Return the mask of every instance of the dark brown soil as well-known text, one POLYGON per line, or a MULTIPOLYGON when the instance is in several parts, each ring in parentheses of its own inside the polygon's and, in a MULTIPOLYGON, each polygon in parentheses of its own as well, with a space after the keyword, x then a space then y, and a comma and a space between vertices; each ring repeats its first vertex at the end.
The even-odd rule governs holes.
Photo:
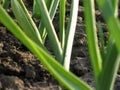
MULTIPOLYGON (((8 31, 6 27, 4 27, 0 22, 0 90, 62 90, 61 86, 58 83, 47 70, 38 60, 25 46, 8 31)), ((84 21, 84 10, 82 1, 80 0, 79 7, 78 18, 75 36, 73 47, 70 70, 76 75, 81 78, 90 85, 94 88, 95 86, 93 77, 93 73, 90 61, 90 59, 88 51, 86 37, 84 21)), ((106 26, 100 12, 96 8, 96 20, 102 22, 102 27, 104 31, 105 38, 107 38, 108 34, 106 26)), ((119 90, 120 88, 120 73, 118 73, 115 85, 115 89, 113 90, 119 90)), ((24 0, 29 10, 31 10, 32 0, 24 0)), ((58 15, 56 15, 54 21, 53 21, 56 28, 57 30, 58 28, 58 15)), ((46 44, 49 50, 49 42, 47 39, 46 44)), ((66 14, 69 14, 69 8, 68 8, 66 14)), ((66 23, 68 22, 68 18, 66 18, 66 23)), ((70 3, 68 3, 68 7, 69 7, 70 3)), ((8 10, 10 14, 10 12, 12 11, 8 10)), ((67 0, 70 1, 72 0, 67 0)))

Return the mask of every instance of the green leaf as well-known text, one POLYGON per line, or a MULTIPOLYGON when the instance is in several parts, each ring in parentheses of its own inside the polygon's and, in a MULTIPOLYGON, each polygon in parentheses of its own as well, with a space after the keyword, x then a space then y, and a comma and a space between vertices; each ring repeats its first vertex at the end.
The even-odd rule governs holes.
POLYGON ((40 45, 42 45, 42 40, 38 30, 35 24, 27 10, 24 5, 22 1, 23 0, 11 0, 11 5, 15 16, 18 22, 18 23, 22 29, 26 34, 28 37, 29 35, 29 39, 30 38, 35 42, 40 45))
MULTIPOLYGON (((48 1, 45 3, 49 3, 47 5, 49 6, 47 6, 49 10, 49 14, 52 21, 55 15, 56 11, 56 10, 58 6, 60 0, 52 0, 51 4, 49 5, 50 0, 46 0, 48 1)), ((43 23, 41 22, 43 21, 41 21, 38 28, 42 38, 43 42, 44 43, 46 39, 47 33, 46 29, 43 23)), ((39 12, 40 12, 40 11, 39 10, 39 12)))
POLYGON ((67 88, 70 90, 92 90, 90 86, 89 86, 81 80, 76 77, 76 76, 71 73, 66 71, 56 60, 51 57, 53 56, 51 56, 42 48, 35 43, 27 36, 26 35, 18 26, 10 17, 0 5, 0 21, 15 35, 22 43, 23 41, 23 44, 27 46, 29 50, 35 54, 44 65, 44 66, 48 67, 47 68, 57 80, 67 88))
POLYGON ((60 41, 62 49, 64 49, 65 37, 65 13, 66 9, 65 11, 66 7, 66 0, 60 0, 60 17, 59 15, 60 19, 60 23, 59 28, 60 26, 60 32, 59 37, 60 35, 60 41))
MULTIPOLYGON (((36 3, 36 0, 34 0, 33 3, 33 12, 32 17, 35 18, 40 18, 40 13, 38 3, 36 3)), ((49 9, 53 0, 45 0, 48 10, 49 9)))
POLYGON ((3 8, 7 9, 8 8, 10 4, 10 0, 1 0, 0 3, 2 3, 3 8))
POLYGON ((52 21, 49 15, 49 12, 48 11, 45 3, 44 0, 36 0, 39 6, 39 9, 41 13, 42 11, 41 16, 41 20, 42 20, 44 25, 45 25, 48 35, 49 38, 54 52, 57 60, 58 61, 61 63, 63 58, 62 51, 62 47, 61 49, 60 43, 58 39, 57 35, 55 31, 55 29, 52 23, 52 21))
POLYGON ((85 14, 86 31, 87 35, 88 45, 90 55, 93 69, 94 70, 94 74, 96 82, 96 88, 99 90, 99 79, 102 69, 102 59, 99 49, 98 45, 98 41, 96 31, 96 27, 95 16, 94 11, 95 13, 94 0, 84 0, 85 14))
POLYGON ((120 42, 119 38, 120 32, 120 25, 119 20, 115 15, 113 6, 109 0, 97 0, 97 2, 101 11, 102 11, 102 14, 106 22, 111 36, 114 38, 115 42, 116 45, 119 52, 120 52, 120 42))
POLYGON ((113 84, 115 80, 116 75, 118 68, 120 60, 120 54, 119 56, 120 50, 120 42, 119 38, 120 32, 120 26, 119 19, 118 19, 116 14, 115 16, 116 12, 116 8, 115 8, 117 5, 116 0, 112 1, 114 0, 97 0, 97 4, 98 4, 106 23, 107 23, 107 28, 108 26, 110 36, 112 37, 112 40, 109 41, 110 43, 108 44, 107 57, 104 64, 103 70, 100 77, 100 86, 102 86, 103 87, 104 85, 104 89, 102 90, 112 90, 113 88, 113 84), (104 80, 105 80, 107 81, 103 83, 104 80), (112 41, 113 40, 114 40, 114 42, 112 41))
POLYGON ((35 18, 40 18, 40 14, 38 6, 36 2, 36 0, 34 0, 33 3, 33 12, 32 17, 35 18))
POLYGON ((118 16, 118 11, 119 7, 118 9, 119 5, 119 0, 111 0, 111 2, 113 5, 114 11, 114 15, 117 16, 118 16))
POLYGON ((114 83, 116 79, 117 72, 119 67, 120 59, 120 54, 118 52, 117 48, 116 48, 114 40, 111 38, 109 39, 111 40, 109 40, 107 49, 106 58, 103 59, 105 59, 104 62, 103 68, 100 78, 100 89, 98 90, 113 90, 114 83))
POLYGON ((104 59, 106 55, 105 56, 106 52, 104 39, 104 36, 101 24, 99 21, 97 25, 98 27, 98 32, 100 39, 100 47, 101 55, 103 60, 103 64, 105 60, 104 59))
POLYGON ((71 56, 72 48, 74 37, 76 27, 77 19, 77 15, 79 3, 79 0, 72 0, 72 3, 70 13, 70 18, 67 28, 65 39, 64 53, 64 57, 63 61, 64 67, 67 69, 65 70, 69 70, 71 56))

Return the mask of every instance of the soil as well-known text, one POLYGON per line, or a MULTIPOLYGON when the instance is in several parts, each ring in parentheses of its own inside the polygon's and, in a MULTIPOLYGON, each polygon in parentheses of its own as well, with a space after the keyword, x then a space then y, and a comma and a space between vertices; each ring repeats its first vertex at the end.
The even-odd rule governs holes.
MULTIPOLYGON (((0 23, 0 90, 62 90, 62 88, 57 81, 38 60, 23 44, 8 31, 6 27, 0 23)), ((76 31, 74 41, 72 55, 71 60, 70 71, 74 73, 74 74, 82 79, 94 88, 95 86, 95 82, 93 78, 93 71, 91 66, 90 59, 88 51, 86 36, 85 30, 84 17, 84 10, 82 1, 80 0, 79 7, 79 8, 76 31)), ((96 11, 95 13, 97 18, 96 19, 97 21, 101 21, 102 22, 102 26, 104 33, 105 40, 107 40, 108 33, 107 30, 106 24, 105 24, 100 12, 96 7, 96 11)), ((115 84, 114 90, 120 90, 120 73, 118 72, 115 84)), ((28 8, 31 13, 32 0, 23 0, 28 8)), ((53 22, 56 29, 57 31, 58 29, 58 14, 60 13, 57 13, 54 19, 53 22)), ((45 44, 48 49, 50 49, 50 47, 49 40, 47 40, 45 44)), ((69 13, 70 9, 68 7, 67 10, 66 15, 69 17, 69 13)), ((8 12, 11 16, 12 14, 11 9, 8 9, 8 12)), ((68 0, 67 6, 69 7, 70 5, 70 1, 72 0, 68 0)), ((66 18, 66 23, 68 22, 68 18, 66 18)))

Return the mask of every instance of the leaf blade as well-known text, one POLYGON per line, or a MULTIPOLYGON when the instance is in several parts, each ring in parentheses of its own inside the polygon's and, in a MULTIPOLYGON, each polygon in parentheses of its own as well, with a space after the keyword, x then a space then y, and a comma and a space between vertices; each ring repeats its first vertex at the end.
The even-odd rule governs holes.
POLYGON ((42 44, 42 40, 37 28, 34 22, 30 16, 22 1, 23 0, 11 0, 11 5, 15 16, 20 26, 24 31, 26 34, 27 35, 34 41, 37 43, 41 45, 42 44))
POLYGON ((60 64, 56 61, 43 49, 35 43, 27 36, 26 35, 18 26, 10 17, 0 5, 0 21, 6 26, 7 26, 8 29, 22 42, 23 42, 23 44, 27 46, 39 59, 47 68, 57 79, 58 80, 62 83, 60 84, 64 84, 68 89, 75 90, 92 90, 90 86, 87 85, 87 84, 80 80, 71 73, 66 71, 60 64))

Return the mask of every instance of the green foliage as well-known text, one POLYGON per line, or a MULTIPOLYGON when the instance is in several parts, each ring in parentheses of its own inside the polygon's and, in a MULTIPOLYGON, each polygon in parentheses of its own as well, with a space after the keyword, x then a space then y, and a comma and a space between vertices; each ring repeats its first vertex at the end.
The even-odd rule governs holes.
POLYGON ((66 88, 74 90, 74 89, 77 90, 81 89, 82 90, 89 90, 91 89, 87 84, 80 80, 75 76, 71 73, 65 70, 53 57, 40 46, 30 38, 27 35, 12 19, 0 5, 0 21, 6 26, 7 26, 8 29, 22 42, 23 42, 24 46, 25 44, 27 48, 31 50, 31 52, 33 52, 39 59, 48 69, 53 75, 54 76, 59 80, 61 84, 64 84, 62 85, 66 87, 66 88))
MULTIPOLYGON (((120 42, 119 40, 120 28, 117 15, 117 10, 116 10, 118 6, 117 0, 97 0, 97 3, 107 24, 110 33, 109 37, 110 36, 108 41, 107 48, 106 50, 102 50, 105 52, 100 54, 100 52, 99 48, 97 44, 98 40, 97 42, 96 27, 96 25, 94 13, 95 10, 94 5, 94 1, 92 0, 84 0, 85 11, 86 27, 88 39, 88 43, 89 49, 90 54, 93 68, 95 76, 96 84, 96 89, 99 90, 113 90, 113 86, 117 72, 119 65, 120 59, 119 55, 119 51, 120 45, 119 47, 120 42)), ((100 40, 102 44, 103 42, 103 36, 100 35, 102 40, 100 40)), ((99 30, 101 29, 99 26, 99 30)), ((103 44, 102 45, 103 47, 103 44)))
POLYGON ((37 28, 37 27, 31 17, 24 5, 22 1, 20 0, 11 0, 11 6, 13 10, 13 12, 18 22, 18 23, 27 36, 30 38, 39 45, 43 44, 42 43, 42 40, 37 28))
POLYGON ((10 1, 11 0, 1 0, 0 2, 3 8, 7 9, 9 7, 10 1))
MULTIPOLYGON (((80 79, 79 79, 69 71, 71 53, 74 36, 77 17, 78 8, 79 0, 72 0, 71 4, 70 17, 69 21, 66 32, 65 29, 65 24, 66 0, 34 0, 33 3, 33 12, 32 17, 29 13, 22 0, 11 0, 11 6, 14 14, 18 23, 17 25, 12 18, 8 15, 4 8, 8 8, 7 0, 2 0, 2 4, 0 6, 0 22, 4 24, 25 46, 34 54, 37 56, 42 63, 50 72, 62 85, 71 90, 92 90, 92 88, 80 79), (60 29, 59 27, 60 33, 59 38, 57 34, 53 24, 52 21, 55 15, 58 5, 60 6, 60 29), (52 57, 49 52, 44 45, 46 38, 47 34, 53 49, 55 56, 55 58, 52 57), (33 19, 34 18, 35 18, 39 20, 39 26, 37 27, 33 19)), ((96 0, 99 8, 106 23, 109 30, 110 36, 109 34, 108 42, 105 49, 102 29, 100 23, 98 25, 98 31, 99 29, 101 47, 99 48, 98 44, 98 40, 96 31, 96 26, 95 13, 94 0, 83 0, 84 4, 85 12, 85 18, 86 30, 88 45, 91 61, 93 68, 96 85, 96 90, 113 90, 113 88, 118 68, 119 68, 120 56, 120 39, 119 41, 120 28, 117 10, 118 10, 118 0, 96 0)))

